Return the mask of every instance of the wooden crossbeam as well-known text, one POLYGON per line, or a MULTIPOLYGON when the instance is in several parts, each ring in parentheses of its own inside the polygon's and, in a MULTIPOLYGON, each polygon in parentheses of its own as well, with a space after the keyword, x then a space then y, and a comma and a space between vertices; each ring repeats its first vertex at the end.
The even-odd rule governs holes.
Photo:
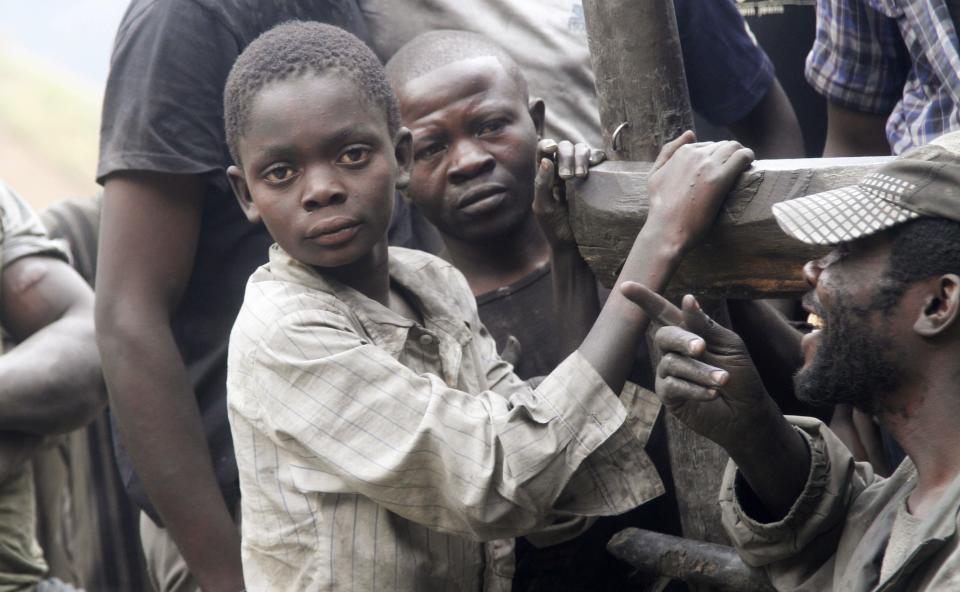
MULTIPOLYGON (((797 295, 808 289, 801 276, 802 264, 826 250, 801 243, 784 234, 774 220, 771 207, 776 202, 854 183, 892 157, 865 157, 860 158, 773 160, 759 161, 741 176, 720 213, 717 223, 703 245, 687 256, 670 286, 670 293, 691 292, 702 295, 744 298, 797 295)), ((581 252, 602 284, 611 285, 647 215, 648 203, 646 189, 650 163, 613 161, 592 169, 586 182, 572 184, 568 189, 572 225, 581 252)))
POLYGON ((733 548, 725 546, 686 539, 636 528, 628 528, 614 535, 606 546, 613 555, 644 572, 659 574, 693 584, 707 585, 716 590, 735 592, 774 592, 762 570, 747 566, 733 548))

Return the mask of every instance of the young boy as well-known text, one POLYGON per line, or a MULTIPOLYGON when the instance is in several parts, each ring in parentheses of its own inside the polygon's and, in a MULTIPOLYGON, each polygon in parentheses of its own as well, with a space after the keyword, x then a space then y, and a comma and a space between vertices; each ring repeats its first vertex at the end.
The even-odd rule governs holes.
MULTIPOLYGON (((396 99, 375 56, 354 36, 327 25, 293 22, 275 28, 250 45, 234 64, 225 92, 227 139, 236 164, 228 169, 230 181, 249 220, 264 222, 277 243, 270 250, 270 262, 252 275, 230 342, 227 400, 241 478, 244 575, 248 587, 257 590, 436 590, 481 590, 486 576, 483 540, 516 536, 554 522, 557 513, 589 515, 623 512, 662 490, 648 478, 649 461, 625 424, 625 405, 618 398, 647 322, 641 310, 614 291, 583 344, 534 390, 508 370, 477 316, 474 298, 463 276, 450 265, 430 255, 385 245, 394 189, 407 183, 412 152, 410 131, 400 127, 396 99)), ((730 184, 753 157, 736 143, 690 146, 691 133, 665 147, 652 180, 649 222, 638 237, 621 277, 663 288, 685 251, 705 234, 730 184), (717 183, 689 183, 690 170, 701 179, 718 179, 717 183)))
MULTIPOLYGON (((556 217, 544 233, 533 212, 539 141, 545 121, 545 102, 529 99, 526 79, 513 59, 495 43, 477 34, 460 31, 436 31, 420 35, 400 49, 385 67, 399 100, 402 122, 413 132, 413 163, 406 195, 439 231, 449 259, 465 276, 475 296, 481 319, 503 352, 512 338, 520 342, 515 372, 524 379, 547 374, 578 345, 598 313, 595 280, 578 253, 564 215, 556 217), (564 324, 556 323, 555 304, 569 313, 564 324)), ((556 149, 560 177, 586 176, 587 167, 603 158, 586 145, 563 142, 556 149)), ((547 162, 539 180, 540 207, 555 205, 550 192, 553 174, 552 163, 547 162)))

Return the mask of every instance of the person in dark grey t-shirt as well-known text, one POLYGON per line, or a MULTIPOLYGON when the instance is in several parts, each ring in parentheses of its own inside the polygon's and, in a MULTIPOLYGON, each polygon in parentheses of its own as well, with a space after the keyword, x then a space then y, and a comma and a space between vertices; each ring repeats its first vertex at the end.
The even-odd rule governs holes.
MULTIPOLYGON (((111 409, 122 440, 117 459, 126 488, 148 518, 141 519, 141 536, 153 582, 158 590, 237 591, 243 587, 239 535, 234 514, 239 498, 238 479, 225 405, 226 347, 249 273, 266 260, 270 238, 265 229, 248 223, 234 200, 223 172, 231 162, 224 136, 222 96, 226 77, 236 57, 253 39, 276 24, 290 19, 328 21, 366 39, 366 29, 354 0, 133 0, 118 30, 104 102, 97 180, 105 187, 97 281, 97 334, 111 399, 111 409)), ((415 239, 410 224, 397 225, 407 246, 415 239)))

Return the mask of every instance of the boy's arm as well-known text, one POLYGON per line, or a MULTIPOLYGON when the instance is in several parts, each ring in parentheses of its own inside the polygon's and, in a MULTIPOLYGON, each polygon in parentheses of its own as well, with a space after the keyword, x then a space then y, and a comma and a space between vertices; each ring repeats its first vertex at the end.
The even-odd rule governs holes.
POLYGON ((170 327, 171 316, 178 307, 191 273, 199 233, 204 184, 200 176, 132 172, 113 174, 105 181, 98 265, 96 315, 97 336, 112 408, 127 448, 147 491, 191 570, 204 590, 234 592, 244 587, 240 559, 240 536, 218 488, 194 392, 170 327))
MULTIPOLYGON (((643 283, 656 292, 663 291, 686 252, 701 240, 709 229, 734 181, 753 159, 753 153, 736 142, 694 143, 694 134, 689 131, 664 146, 653 167, 649 180, 650 209, 646 222, 638 235, 619 276, 617 284, 629 280, 643 283)), ((643 339, 649 321, 644 311, 625 298, 619 290, 614 290, 579 350, 615 393, 621 390, 635 358, 637 344, 643 339)))

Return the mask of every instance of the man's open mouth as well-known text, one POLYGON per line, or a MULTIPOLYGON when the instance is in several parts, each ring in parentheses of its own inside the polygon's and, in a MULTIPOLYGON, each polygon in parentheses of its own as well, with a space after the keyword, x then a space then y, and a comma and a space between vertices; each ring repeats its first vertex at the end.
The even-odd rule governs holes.
POLYGON ((810 313, 807 318, 807 324, 811 326, 815 330, 822 330, 825 325, 823 318, 819 315, 815 313, 810 313))

